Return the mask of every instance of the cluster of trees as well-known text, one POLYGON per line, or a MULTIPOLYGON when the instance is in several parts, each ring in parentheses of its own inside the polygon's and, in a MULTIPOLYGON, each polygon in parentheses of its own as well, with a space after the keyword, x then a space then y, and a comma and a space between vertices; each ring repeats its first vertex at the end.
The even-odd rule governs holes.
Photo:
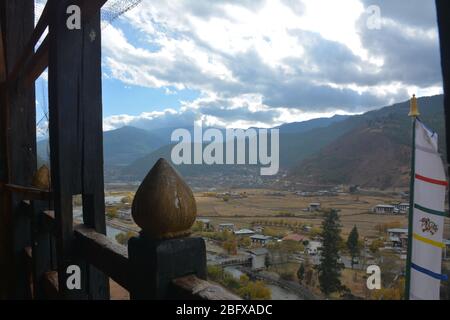
POLYGON ((284 253, 290 254, 302 252, 305 250, 304 244, 303 243, 292 240, 283 240, 285 241, 278 242, 274 242, 267 245, 267 249, 274 250, 278 250, 284 253))
POLYGON ((130 204, 132 203, 134 198, 134 194, 132 193, 128 193, 127 195, 121 198, 121 203, 124 204, 130 204))
POLYGON ((394 221, 390 222, 382 223, 375 225, 374 229, 375 228, 380 234, 384 234, 386 233, 388 229, 395 228, 399 228, 403 225, 402 224, 400 221, 394 221))
POLYGON ((128 242, 130 238, 135 237, 136 237, 139 235, 135 232, 129 231, 125 233, 123 232, 122 232, 116 235, 115 238, 118 243, 122 245, 127 245, 128 242))
POLYGON ((297 271, 297 278, 300 284, 304 284, 310 286, 314 286, 315 274, 315 270, 308 259, 305 260, 305 261, 301 263, 298 270, 297 271))
POLYGON ((116 207, 108 206, 110 207, 106 207, 106 214, 107 218, 112 219, 117 218, 118 214, 118 210, 117 207, 116 207))
MULTIPOLYGON (((294 232, 301 232, 305 230, 305 227, 309 226, 309 225, 299 222, 280 219, 263 219, 261 220, 255 220, 251 222, 252 227, 253 226, 264 226, 285 228, 290 230, 294 232)), ((309 230, 309 235, 312 237, 319 236, 321 233, 321 229, 317 227, 312 227, 310 231, 309 230)))
POLYGON ((270 299, 271 295, 270 289, 261 281, 251 281, 247 275, 241 275, 239 279, 237 279, 227 272, 223 270, 223 268, 219 266, 214 266, 210 265, 212 266, 208 266, 208 278, 221 284, 237 294, 241 297, 245 299, 257 300, 270 299))
POLYGON ((392 286, 388 287, 384 287, 384 286, 380 289, 371 291, 371 293, 370 298, 374 300, 403 300, 404 298, 405 282, 404 278, 399 278, 392 286))
POLYGON ((376 253, 378 252, 380 248, 384 247, 384 240, 380 239, 376 239, 372 241, 369 247, 370 251, 375 254, 376 253))
POLYGON ((234 236, 233 238, 230 238, 224 241, 222 245, 223 249, 226 250, 229 255, 236 255, 237 253, 238 243, 237 245, 237 240, 234 236))
POLYGON ((341 227, 338 214, 336 210, 331 210, 324 213, 324 218, 322 224, 322 233, 321 235, 323 240, 321 252, 320 264, 317 266, 320 289, 324 295, 328 297, 333 293, 342 291, 343 287, 340 280, 342 266, 339 262, 339 244, 341 241, 340 231, 341 233, 341 227))
POLYGON ((361 248, 361 244, 359 240, 359 234, 356 225, 355 225, 351 231, 349 235, 347 240, 346 245, 351 257, 351 266, 353 270, 353 267, 355 262, 355 258, 359 257, 361 248))

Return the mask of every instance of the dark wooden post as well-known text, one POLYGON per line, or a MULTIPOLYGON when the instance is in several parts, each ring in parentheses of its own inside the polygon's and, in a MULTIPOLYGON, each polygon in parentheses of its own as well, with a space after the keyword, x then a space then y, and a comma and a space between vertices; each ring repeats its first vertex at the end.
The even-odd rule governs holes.
POLYGON ((195 221, 196 213, 196 203, 191 190, 174 169, 165 160, 160 159, 151 170, 141 184, 134 198, 132 209, 133 218, 142 229, 139 237, 130 239, 128 246, 132 280, 132 288, 130 295, 132 299, 167 299, 176 298, 171 295, 172 281, 177 278, 188 275, 194 275, 202 279, 206 279, 206 253, 204 239, 188 237, 190 228, 195 221))
MULTIPOLYGON (((439 32, 441 64, 442 72, 444 96, 444 107, 446 126, 447 156, 447 159, 450 159, 450 39, 450 5, 448 1, 442 0, 436 0, 437 20, 439 32)), ((448 167, 447 171, 450 175, 450 167, 448 167)))
MULTIPOLYGON (((2 123, 1 128, 0 151, 2 155, 0 166, 2 182, 6 182, 25 186, 29 186, 36 170, 36 132, 35 109, 35 93, 34 84, 26 88, 21 85, 24 76, 20 74, 16 80, 3 82, 1 92, 2 123)), ((27 298, 28 292, 24 256, 23 251, 25 246, 29 246, 30 234, 30 223, 24 212, 20 210, 20 199, 15 195, 10 196, 4 193, 1 202, 2 212, 0 216, 0 224, 4 229, 0 230, 5 246, 1 257, 2 263, 0 267, 0 282, 8 284, 7 297, 12 298, 27 298)), ((0 14, 3 52, 0 56, 4 57, 3 78, 10 74, 21 55, 34 29, 34 0, 17 1, 13 0, 2 0, 0 4, 0 14)))
POLYGON ((55 216, 57 228, 57 239, 59 287, 62 297, 72 298, 109 299, 108 278, 91 266, 86 267, 82 260, 74 261, 73 235, 72 196, 78 194, 83 194, 83 219, 85 224, 101 233, 106 234, 104 208, 103 159, 101 85, 101 54, 100 9, 106 0, 76 1, 81 9, 81 29, 70 30, 66 23, 69 16, 66 9, 75 1, 63 0, 49 0, 50 9, 49 34, 50 40, 49 63, 49 102, 50 124, 50 142, 52 173, 52 182, 54 194, 55 216), (81 291, 68 290, 66 286, 67 267, 73 263, 82 267, 83 287, 81 291))
MULTIPOLYGON (((31 206, 30 210, 31 218, 31 237, 32 259, 33 299, 46 299, 46 295, 44 291, 44 279, 45 273, 53 269, 52 262, 52 253, 51 236, 49 231, 45 225, 43 211, 52 208, 51 200, 35 200, 31 201, 31 206)), ((43 165, 39 169, 34 177, 32 184, 33 186, 42 190, 51 190, 50 179, 50 172, 47 166, 43 165)))

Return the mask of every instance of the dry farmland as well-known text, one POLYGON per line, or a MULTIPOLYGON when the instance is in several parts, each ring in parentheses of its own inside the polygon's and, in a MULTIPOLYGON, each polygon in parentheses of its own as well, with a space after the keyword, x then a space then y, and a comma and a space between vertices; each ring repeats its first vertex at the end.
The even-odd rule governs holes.
MULTIPOLYGON (((198 209, 198 216, 209 218, 214 225, 226 222, 233 222, 238 228, 249 227, 251 222, 257 220, 281 220, 319 226, 321 222, 321 214, 302 210, 307 208, 309 203, 320 202, 323 209, 332 208, 338 209, 342 226, 342 231, 345 236, 355 224, 362 236, 373 237, 377 236, 377 232, 374 228, 376 224, 396 222, 402 227, 407 227, 407 218, 406 214, 396 215, 383 215, 370 213, 371 208, 378 204, 387 204, 406 201, 390 196, 340 195, 336 196, 306 197, 287 192, 259 189, 247 189, 245 190, 233 190, 233 192, 246 195, 241 198, 229 197, 226 201, 211 194, 197 193, 196 197, 198 209)), ((447 220, 446 230, 447 235, 450 227, 447 220)))

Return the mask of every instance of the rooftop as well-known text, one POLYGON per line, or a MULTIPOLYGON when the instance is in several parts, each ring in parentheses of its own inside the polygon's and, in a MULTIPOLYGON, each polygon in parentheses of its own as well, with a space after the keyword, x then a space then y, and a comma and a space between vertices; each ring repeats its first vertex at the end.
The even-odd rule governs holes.
POLYGON ((396 208, 392 205, 389 205, 379 204, 377 205, 376 206, 376 207, 385 208, 396 208))
POLYGON ((253 234, 256 233, 252 230, 248 229, 241 229, 233 232, 235 233, 234 234, 253 234))
POLYGON ((268 253, 268 250, 264 248, 256 248, 248 250, 249 253, 259 256, 257 255, 264 255, 268 253))
POLYGON ((264 240, 268 240, 272 238, 273 237, 262 235, 254 235, 249 238, 253 239, 264 240))
POLYGON ((406 234, 408 233, 408 229, 404 228, 390 228, 392 229, 388 229, 387 232, 394 233, 406 233, 406 234))

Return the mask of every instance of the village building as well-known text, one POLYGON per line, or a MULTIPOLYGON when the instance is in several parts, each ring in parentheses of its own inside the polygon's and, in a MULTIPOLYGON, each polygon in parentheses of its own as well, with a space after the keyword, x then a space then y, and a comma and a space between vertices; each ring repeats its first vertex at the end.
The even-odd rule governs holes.
POLYGON ((201 218, 197 218, 196 221, 202 223, 203 227, 203 230, 210 230, 211 226, 212 226, 210 220, 210 219, 201 218))
POLYGON ((448 239, 444 239, 443 242, 445 246, 444 250, 443 251, 443 259, 445 260, 449 260, 450 258, 450 240, 448 239))
POLYGON ((224 230, 228 231, 233 232, 235 227, 236 226, 232 223, 221 223, 223 224, 219 224, 218 227, 219 232, 226 231, 224 230))
POLYGON ((253 230, 256 232, 254 233, 262 233, 264 229, 264 227, 262 226, 256 226, 254 228, 253 226, 253 230))
POLYGON ((258 234, 254 234, 256 235, 250 236, 250 240, 251 239, 253 245, 259 245, 264 246, 273 239, 271 238, 273 237, 258 234))
POLYGON ((315 211, 319 211, 321 208, 321 207, 320 203, 310 203, 308 207, 309 211, 311 212, 315 211))
POLYGON ((394 214, 396 210, 395 206, 391 205, 386 205, 380 204, 376 206, 372 209, 373 213, 382 214, 394 214))
POLYGON ((322 242, 318 241, 309 241, 305 249, 305 253, 306 253, 310 255, 317 255, 322 247, 322 242))
POLYGON ((268 254, 268 250, 264 248, 254 248, 247 251, 251 254, 252 270, 258 271, 259 270, 266 268, 266 259, 268 254))
POLYGON ((409 203, 400 203, 396 205, 396 207, 399 211, 401 213, 407 213, 409 209, 409 203))
POLYGON ((242 229, 234 231, 234 235, 239 236, 251 236, 255 234, 256 233, 252 230, 248 229, 242 229))
POLYGON ((405 249, 407 248, 408 234, 408 229, 404 228, 393 228, 387 230, 388 236, 388 240, 393 248, 401 248, 405 249))

